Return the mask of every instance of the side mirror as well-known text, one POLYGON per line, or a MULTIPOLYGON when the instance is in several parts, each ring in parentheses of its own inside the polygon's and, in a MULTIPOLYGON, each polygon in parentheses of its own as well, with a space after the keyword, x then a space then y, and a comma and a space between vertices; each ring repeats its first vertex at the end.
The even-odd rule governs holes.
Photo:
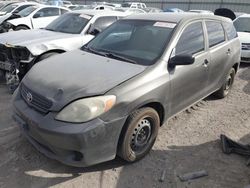
POLYGON ((180 65, 189 65, 194 63, 195 59, 195 58, 191 56, 193 55, 188 54, 180 54, 182 55, 177 55, 173 57, 169 60, 169 63, 168 63, 170 67, 174 67, 180 65))
POLYGON ((96 28, 93 27, 92 29, 92 26, 88 32, 88 34, 94 35, 94 36, 98 35, 101 31, 100 29, 96 28))
POLYGON ((38 18, 43 16, 43 13, 41 12, 37 12, 34 16, 33 14, 33 18, 38 18))
POLYGON ((36 14, 32 17, 35 18, 39 18, 41 16, 38 14, 36 14))
POLYGON ((11 14, 18 14, 19 12, 20 11, 16 10, 11 14))

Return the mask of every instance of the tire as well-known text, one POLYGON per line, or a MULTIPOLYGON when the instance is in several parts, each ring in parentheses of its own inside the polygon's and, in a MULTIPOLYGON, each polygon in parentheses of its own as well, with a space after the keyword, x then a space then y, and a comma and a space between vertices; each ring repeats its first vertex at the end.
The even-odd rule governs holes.
POLYGON ((22 26, 18 26, 14 29, 15 31, 22 30, 28 30, 30 29, 26 26, 24 26, 20 25, 22 26))
POLYGON ((160 119, 158 114, 153 108, 145 107, 146 108, 142 108, 135 111, 129 116, 122 133, 119 141, 118 154, 121 158, 128 162, 134 162, 139 160, 143 158, 151 149, 156 139, 160 125, 160 119))
POLYGON ((37 62, 41 61, 55 55, 59 54, 60 53, 53 52, 49 52, 44 54, 39 57, 38 61, 35 62, 37 62))
POLYGON ((219 90, 214 93, 217 98, 221 99, 226 97, 229 93, 230 92, 234 82, 235 74, 235 69, 233 68, 232 67, 227 75, 227 77, 222 86, 219 90))

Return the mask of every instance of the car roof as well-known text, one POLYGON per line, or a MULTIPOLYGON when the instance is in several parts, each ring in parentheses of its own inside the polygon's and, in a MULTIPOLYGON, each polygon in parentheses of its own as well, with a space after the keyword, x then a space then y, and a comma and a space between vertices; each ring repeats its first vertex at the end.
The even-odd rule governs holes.
POLYGON ((192 9, 188 11, 193 11, 206 12, 213 12, 209 10, 194 9, 192 9))
POLYGON ((13 3, 13 4, 21 6, 24 5, 30 5, 28 4, 34 5, 32 4, 37 5, 41 5, 39 3, 35 2, 15 2, 17 3, 13 3))
POLYGON ((195 19, 202 18, 212 19, 224 21, 229 21, 229 19, 224 17, 212 15, 206 14, 200 14, 188 12, 179 13, 165 12, 163 13, 153 13, 141 14, 131 15, 123 19, 130 19, 143 20, 162 21, 169 22, 178 23, 182 21, 195 19))
POLYGON ((112 15, 121 16, 125 16, 127 15, 123 13, 125 12, 116 11, 108 10, 95 10, 89 9, 91 10, 84 9, 82 10, 75 10, 71 11, 71 13, 75 13, 86 14, 93 16, 97 15, 101 15, 105 16, 105 15, 107 16, 112 15))
POLYGON ((243 14, 238 17, 239 18, 245 17, 250 18, 250 14, 243 14))

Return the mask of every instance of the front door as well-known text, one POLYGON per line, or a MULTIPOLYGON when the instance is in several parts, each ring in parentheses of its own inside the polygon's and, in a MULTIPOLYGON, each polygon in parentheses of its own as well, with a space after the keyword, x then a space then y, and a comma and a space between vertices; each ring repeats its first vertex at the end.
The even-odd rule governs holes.
POLYGON ((39 28, 43 28, 45 27, 58 17, 60 15, 59 8, 53 7, 46 7, 48 8, 44 8, 40 9, 37 13, 35 13, 32 19, 32 23, 33 29, 39 28))
POLYGON ((177 66, 171 69, 169 68, 171 87, 171 94, 170 107, 171 111, 170 114, 172 115, 180 111, 199 100, 205 96, 207 91, 208 77, 208 67, 207 65, 210 61, 210 56, 206 49, 203 25, 202 21, 198 21, 190 23, 186 26, 181 35, 174 50, 173 49, 172 57, 177 55, 186 54, 190 54, 195 58, 195 62, 191 65, 187 65, 177 66))

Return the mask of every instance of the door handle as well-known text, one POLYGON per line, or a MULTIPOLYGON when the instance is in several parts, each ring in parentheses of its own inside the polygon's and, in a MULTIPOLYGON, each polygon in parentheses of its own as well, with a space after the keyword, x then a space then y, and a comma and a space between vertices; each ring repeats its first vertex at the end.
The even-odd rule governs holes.
POLYGON ((209 63, 209 62, 206 58, 204 61, 204 65, 208 65, 209 63))
POLYGON ((205 67, 207 67, 209 63, 210 62, 206 59, 205 59, 202 65, 205 67))
POLYGON ((231 49, 228 49, 226 53, 228 55, 232 54, 231 53, 231 49))

